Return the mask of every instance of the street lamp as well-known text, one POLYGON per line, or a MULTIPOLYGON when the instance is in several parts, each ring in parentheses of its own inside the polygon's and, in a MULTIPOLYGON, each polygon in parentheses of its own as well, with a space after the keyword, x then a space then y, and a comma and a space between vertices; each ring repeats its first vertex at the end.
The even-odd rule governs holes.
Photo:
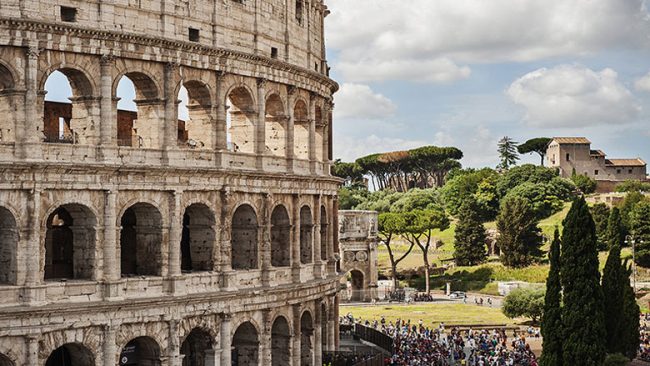
POLYGON ((637 271, 636 267, 635 246, 636 243, 643 244, 644 242, 642 239, 637 241, 637 240, 634 235, 634 234, 630 235, 626 235, 625 242, 626 244, 630 244, 632 245, 633 257, 633 287, 635 295, 636 293, 636 275, 637 271))

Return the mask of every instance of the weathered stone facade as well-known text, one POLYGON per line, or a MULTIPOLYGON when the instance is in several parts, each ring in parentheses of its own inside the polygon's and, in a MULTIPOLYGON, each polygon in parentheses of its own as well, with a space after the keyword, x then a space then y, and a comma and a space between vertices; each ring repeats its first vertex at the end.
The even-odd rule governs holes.
POLYGON ((377 252, 378 238, 377 234, 378 228, 378 213, 374 211, 343 210, 338 212, 339 220, 340 272, 349 273, 351 286, 348 291, 350 301, 369 301, 378 299, 377 289, 378 285, 378 263, 377 252))
POLYGON ((0 5, 0 366, 231 365, 320 365, 321 350, 333 350, 337 341, 338 277, 335 269, 337 248, 337 188, 340 181, 330 176, 332 95, 338 86, 328 78, 323 41, 323 20, 328 11, 321 0, 137 0, 1 0, 0 5), (69 105, 57 111, 45 107, 45 81, 56 70, 68 77, 73 94, 69 105), (137 115, 117 112, 117 86, 122 77, 128 77, 135 85, 137 115), (189 121, 178 123, 178 96, 182 85, 188 92, 189 121), (47 122, 60 117, 63 131, 46 130, 47 122))

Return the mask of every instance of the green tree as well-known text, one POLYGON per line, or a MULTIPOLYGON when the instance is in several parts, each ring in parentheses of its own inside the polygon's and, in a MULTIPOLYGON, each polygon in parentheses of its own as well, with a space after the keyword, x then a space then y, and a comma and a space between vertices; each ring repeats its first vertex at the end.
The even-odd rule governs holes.
POLYGON ((530 203, 531 208, 539 219, 544 219, 561 210, 564 206, 564 200, 555 193, 553 185, 546 183, 537 183, 525 182, 512 189, 504 198, 504 201, 512 197, 526 198, 530 203))
POLYGON ((544 166, 544 158, 545 158, 548 145, 552 139, 545 137, 536 138, 530 139, 525 142, 517 147, 519 154, 524 154, 535 153, 539 155, 541 159, 541 166, 544 166))
POLYGON ((406 212, 418 209, 420 210, 433 209, 440 207, 438 204, 438 191, 435 189, 420 189, 416 188, 410 190, 407 192, 397 195, 399 198, 391 204, 390 211, 393 212, 406 212))
POLYGON ((544 340, 544 345, 540 361, 540 366, 562 366, 562 353, 563 329, 561 315, 562 289, 560 281, 560 269, 561 265, 560 256, 560 248, 561 244, 559 236, 559 231, 556 227, 554 234, 554 238, 551 244, 549 255, 550 268, 546 283, 546 289, 544 307, 541 329, 542 336, 544 340))
POLYGON ((562 236, 560 277, 563 289, 563 299, 562 318, 564 330, 563 351, 563 363, 567 365, 599 365, 605 360, 605 343, 606 331, 604 321, 603 294, 600 285, 600 278, 595 226, 583 197, 574 201, 563 223, 564 228, 562 236))
POLYGON ((650 202, 643 201, 636 204, 630 214, 630 218, 631 232, 634 236, 636 243, 636 263, 643 267, 650 267, 650 202))
POLYGON ((610 215, 610 211, 609 206, 603 203, 598 203, 593 205, 590 209, 591 214, 593 219, 596 226, 596 232, 598 240, 598 250, 606 250, 608 247, 608 222, 610 215))
POLYGON ((339 200, 339 208, 342 210, 349 210, 353 209, 357 206, 363 204, 367 199, 370 193, 365 189, 360 188, 356 187, 341 187, 338 192, 339 200))
POLYGON ((343 162, 338 158, 334 163, 332 167, 332 174, 337 177, 341 178, 345 180, 345 186, 364 187, 364 182, 363 171, 361 167, 355 162, 351 163, 343 162))
POLYGON ((517 150, 517 146, 518 142, 516 142, 507 136, 504 136, 498 143, 498 150, 500 162, 497 168, 504 170, 508 170, 512 166, 516 165, 519 158, 517 150))
POLYGON ((623 297, 624 295, 623 308, 623 330, 622 335, 624 339, 623 344, 623 354, 632 359, 636 357, 639 346, 639 325, 640 309, 636 301, 634 290, 630 285, 629 280, 632 272, 626 261, 624 265, 625 271, 625 277, 627 280, 625 283, 623 297))
POLYGON ((624 342, 623 333, 623 321, 624 315, 623 311, 624 295, 624 290, 625 286, 629 286, 629 278, 625 278, 626 272, 622 266, 620 255, 620 245, 613 245, 610 250, 603 272, 602 285, 602 289, 604 297, 604 316, 607 337, 606 342, 608 353, 624 353, 623 346, 624 342))
POLYGON ((403 233, 406 227, 406 221, 403 213, 380 213, 378 217, 378 236, 380 240, 380 245, 385 245, 388 253, 391 266, 392 279, 393 283, 393 288, 398 288, 397 269, 398 264, 408 256, 414 247, 414 243, 410 243, 409 247, 401 256, 397 257, 394 252, 393 246, 393 239, 403 233))
POLYGON ((590 194, 595 192, 597 186, 597 182, 593 179, 585 175, 572 175, 571 179, 580 191, 585 194, 590 194))
POLYGON ((414 210, 409 212, 403 213, 405 220, 405 226, 403 236, 409 243, 418 246, 422 252, 423 263, 425 272, 425 292, 430 293, 430 274, 429 249, 432 243, 432 231, 436 229, 443 230, 449 228, 449 220, 444 211, 440 208, 431 210, 414 210))
MULTIPOLYGON (((556 178, 558 178, 558 172, 553 169, 538 166, 531 164, 524 164, 524 165, 513 167, 502 175, 497 184, 497 191, 500 197, 504 197, 508 192, 517 186, 525 182, 536 183, 550 183, 556 178)), ((571 189, 575 188, 570 183, 571 189)))
POLYGON ((643 194, 635 191, 631 191, 633 192, 628 192, 623 200, 619 205, 620 213, 622 222, 625 227, 627 232, 630 232, 632 228, 631 218, 631 214, 633 210, 638 203, 646 200, 643 194))
POLYGON ((538 227, 538 218, 535 212, 532 208, 530 201, 524 198, 513 196, 507 198, 502 201, 500 212, 497 218, 497 229, 500 235, 497 239, 497 244, 502 252, 501 260, 504 265, 511 267, 524 267, 529 265, 541 256, 540 248, 542 245, 542 240, 541 231, 538 227))
POLYGON ((609 216, 607 224, 607 232, 606 237, 609 248, 613 247, 614 245, 623 246, 624 244, 626 232, 621 220, 620 212, 618 207, 613 207, 609 216))
POLYGON ((544 304, 545 292, 543 289, 525 288, 519 288, 510 292, 504 299, 502 307, 503 314, 510 318, 525 317, 530 318, 535 324, 541 318, 544 310, 544 304))
POLYGON ((468 170, 457 170, 450 174, 446 183, 440 190, 440 202, 444 203, 446 209, 451 215, 456 216, 461 206, 465 200, 473 197, 481 204, 483 220, 485 221, 493 219, 496 215, 499 199, 495 190, 499 175, 495 170, 489 168, 485 168, 480 170, 466 169, 468 170))
POLYGON ((624 182, 619 184, 615 187, 616 192, 640 192, 644 193, 646 192, 650 192, 650 183, 646 182, 642 182, 637 180, 628 180, 624 182))
POLYGON ((455 230, 455 240, 454 244, 455 250, 454 256, 456 264, 460 266, 473 266, 484 262, 487 258, 486 243, 486 232, 481 220, 479 212, 479 207, 476 201, 472 199, 467 199, 460 209, 455 230))

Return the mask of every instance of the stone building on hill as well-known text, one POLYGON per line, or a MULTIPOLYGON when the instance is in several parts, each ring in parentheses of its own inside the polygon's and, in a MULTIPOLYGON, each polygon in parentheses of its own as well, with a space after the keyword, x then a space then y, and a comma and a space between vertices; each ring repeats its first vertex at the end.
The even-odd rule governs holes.
POLYGON ((585 175, 597 181, 600 189, 613 188, 616 183, 628 180, 647 180, 646 163, 640 158, 616 159, 609 159, 602 150, 592 150, 590 141, 583 137, 554 137, 548 146, 546 155, 547 167, 558 168, 561 177, 570 178, 574 172, 581 175, 585 175))
POLYGON ((323 23, 328 11, 322 0, 178 0, 156 1, 112 0, 0 0, 0 366, 230 366, 321 365, 322 350, 334 351, 338 341, 337 190, 342 180, 331 176, 332 96, 339 86, 328 77, 323 23), (137 111, 122 111, 117 107, 124 80, 129 79, 137 111), (189 117, 181 121, 178 110, 181 90, 185 90, 189 117), (69 81, 58 90, 48 89, 47 80, 55 74, 69 81), (64 103, 47 99, 67 86, 71 91, 64 103))

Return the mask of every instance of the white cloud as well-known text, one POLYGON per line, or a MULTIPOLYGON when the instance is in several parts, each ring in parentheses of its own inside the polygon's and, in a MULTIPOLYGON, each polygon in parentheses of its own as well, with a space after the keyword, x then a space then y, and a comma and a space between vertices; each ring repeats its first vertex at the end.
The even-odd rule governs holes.
POLYGON ((396 111, 397 107, 390 99, 380 94, 374 92, 369 86, 365 85, 349 83, 345 83, 341 85, 340 89, 335 96, 335 106, 334 111, 336 119, 356 118, 363 119, 383 119, 394 115, 396 111))
POLYGON ((338 62, 335 66, 345 79, 357 81, 405 79, 432 82, 448 81, 469 77, 468 64, 492 62, 525 62, 560 56, 580 56, 611 47, 634 49, 649 47, 650 40, 647 36, 650 24, 643 0, 546 0, 489 0, 328 0, 327 5, 333 13, 326 19, 327 45, 337 51, 338 62))
POLYGON ((576 127, 591 126, 599 124, 623 124, 631 122, 639 115, 640 107, 631 93, 618 79, 617 73, 611 69, 605 69, 599 72, 581 66, 569 65, 562 65, 549 69, 543 68, 529 73, 513 82, 506 92, 515 103, 524 107, 526 111, 525 120, 529 125, 537 127, 576 127))
POLYGON ((641 91, 650 92, 650 72, 638 80, 636 80, 635 85, 636 90, 641 91))

